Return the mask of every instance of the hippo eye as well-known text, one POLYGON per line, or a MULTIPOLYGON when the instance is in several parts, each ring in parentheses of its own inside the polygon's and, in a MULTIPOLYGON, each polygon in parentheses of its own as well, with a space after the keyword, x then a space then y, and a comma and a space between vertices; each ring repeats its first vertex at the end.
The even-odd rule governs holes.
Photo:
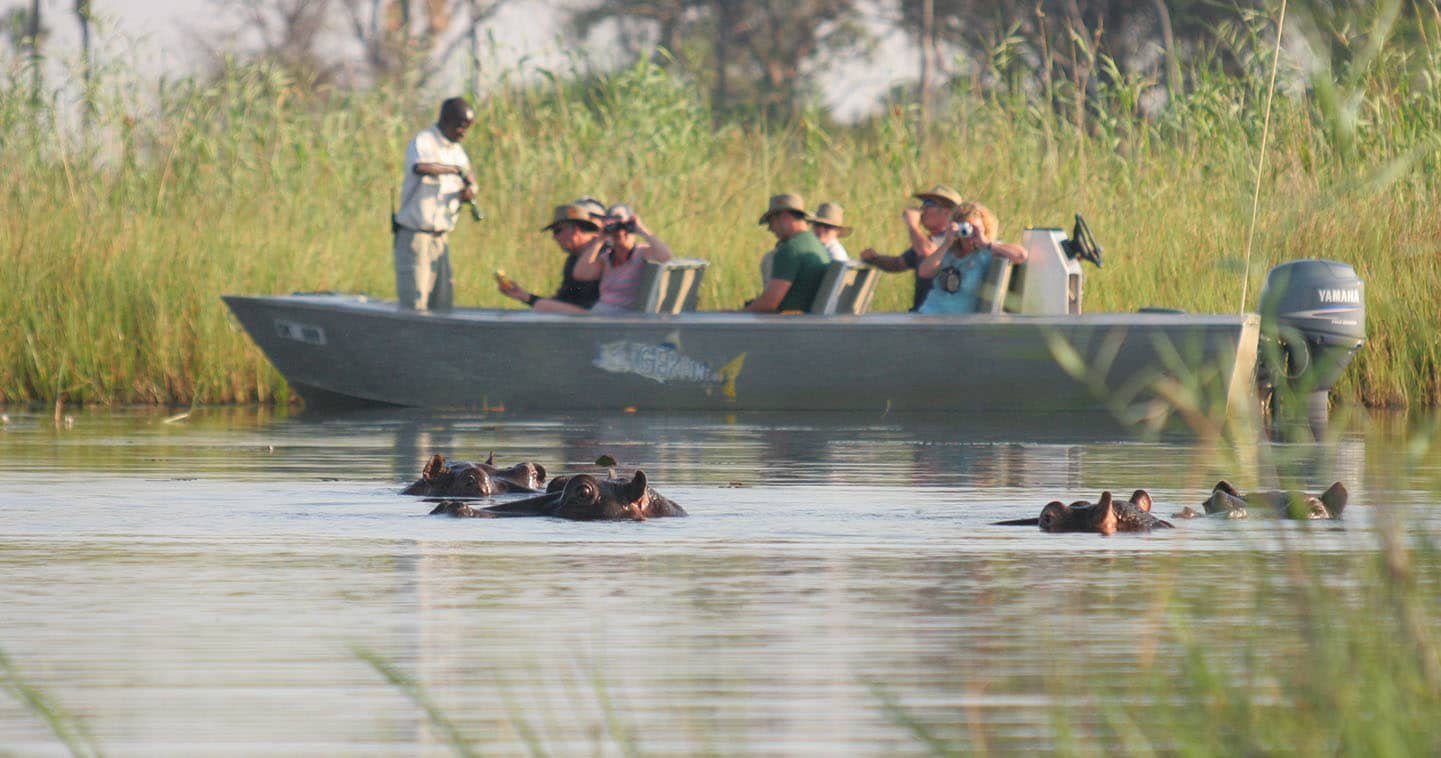
POLYGON ((588 475, 578 475, 570 480, 565 487, 565 498, 568 500, 574 498, 592 502, 599 498, 599 487, 595 480, 588 475))

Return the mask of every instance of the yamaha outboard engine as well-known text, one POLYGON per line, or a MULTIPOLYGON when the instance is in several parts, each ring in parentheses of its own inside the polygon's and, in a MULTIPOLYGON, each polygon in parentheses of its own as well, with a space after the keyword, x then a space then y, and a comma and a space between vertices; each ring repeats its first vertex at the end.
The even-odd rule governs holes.
POLYGON ((1350 265, 1330 260, 1299 260, 1278 265, 1269 272, 1260 300, 1262 342, 1260 346, 1263 389, 1271 389, 1273 418, 1287 418, 1293 410, 1303 410, 1315 434, 1319 438, 1328 418, 1328 392, 1365 341, 1364 284, 1350 265))

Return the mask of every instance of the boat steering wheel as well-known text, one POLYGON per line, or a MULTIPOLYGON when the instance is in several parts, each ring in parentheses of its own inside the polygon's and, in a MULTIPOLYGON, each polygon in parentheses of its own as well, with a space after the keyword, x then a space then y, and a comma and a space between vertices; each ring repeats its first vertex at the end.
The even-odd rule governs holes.
POLYGON ((1103 249, 1096 241, 1088 225, 1080 213, 1077 213, 1071 239, 1067 241, 1066 249, 1073 257, 1093 263, 1099 268, 1103 266, 1101 256, 1103 249))

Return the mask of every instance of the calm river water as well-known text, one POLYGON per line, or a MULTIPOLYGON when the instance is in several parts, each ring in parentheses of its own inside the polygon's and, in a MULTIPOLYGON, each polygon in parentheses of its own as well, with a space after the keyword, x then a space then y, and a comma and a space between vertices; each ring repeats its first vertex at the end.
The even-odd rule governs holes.
MULTIPOLYGON (((1404 467, 1406 435, 1395 423, 1373 422, 1328 444, 1203 447, 1185 436, 1146 442, 1053 418, 1033 429, 1008 419, 809 416, 534 418, 396 412, 284 417, 257 410, 198 410, 177 421, 158 411, 75 411, 70 424, 12 408, 0 434, 0 646, 13 674, 40 692, 107 755, 446 755, 452 744, 418 704, 363 657, 374 656, 410 678, 480 754, 621 754, 907 755, 932 750, 909 718, 953 743, 1017 750, 1051 746, 1050 643, 1100 629, 1112 640, 1134 639, 1156 620, 1144 583, 1165 562, 1184 561, 1178 591, 1200 590, 1238 554, 1375 551, 1377 514, 1388 509, 1441 532, 1436 452, 1404 467), (573 523, 542 519, 470 520, 428 517, 429 504, 396 494, 436 451, 454 459, 483 460, 492 449, 501 464, 533 459, 553 473, 590 470, 601 453, 646 472, 655 488, 687 507, 692 517, 634 523, 573 523), (1222 476, 1245 488, 1345 481, 1353 494, 1342 523, 1193 520, 1149 535, 1053 535, 989 522, 1034 515, 1050 499, 1093 499, 1103 490, 1149 489, 1162 516, 1198 503, 1222 476)), ((0 687, 0 754, 66 754, 37 710, 0 687)), ((1255 623, 1257 608, 1216 598, 1217 623, 1255 623)), ((1124 676, 1135 650, 1114 642, 1090 650, 1124 676)))

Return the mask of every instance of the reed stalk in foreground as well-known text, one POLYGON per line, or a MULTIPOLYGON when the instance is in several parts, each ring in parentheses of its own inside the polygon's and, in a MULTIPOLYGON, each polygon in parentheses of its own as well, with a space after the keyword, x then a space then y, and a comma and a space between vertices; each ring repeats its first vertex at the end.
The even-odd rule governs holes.
MULTIPOLYGON (((1267 269, 1301 256, 1333 258, 1353 264, 1367 284, 1369 342, 1334 393, 1370 407, 1441 404, 1441 314, 1433 300, 1441 285, 1437 207, 1441 205, 1441 53, 1382 46, 1376 54, 1336 72, 1287 69, 1289 80, 1311 86, 1276 99, 1259 199, 1254 253, 1244 256, 1260 128, 1260 81, 1199 57, 1187 73, 1192 86, 1157 113, 1139 107, 1148 83, 1119 73, 1093 86, 1084 127, 993 70, 958 85, 918 161, 909 112, 901 106, 856 126, 835 126, 808 117, 766 127, 735 123, 717 129, 694 87, 647 63, 610 75, 505 88, 477 105, 478 123, 468 140, 488 221, 464 225, 452 236, 458 305, 509 308, 490 277, 497 267, 542 293, 557 281, 560 255, 540 229, 553 205, 587 193, 632 203, 679 254, 711 260, 700 300, 702 309, 736 308, 759 287, 758 260, 774 241, 754 221, 769 194, 786 190, 841 203, 856 230, 846 243, 896 253, 907 245, 897 216, 915 189, 943 180, 993 207, 1003 219, 1002 238, 1018 239, 1024 226, 1061 226, 1081 210, 1107 248, 1107 266, 1087 269, 1087 311, 1131 311, 1148 304, 1205 312, 1253 309, 1267 269)), ((394 298, 387 218, 405 140, 433 117, 430 101, 397 108, 393 92, 352 92, 322 98, 269 68, 232 69, 213 81, 176 81, 159 88, 102 79, 94 140, 70 137, 61 111, 31 107, 27 88, 0 79, 0 167, 10 179, 0 226, 0 264, 13 295, 0 303, 0 403, 161 403, 288 402, 286 385, 227 316, 220 294, 336 290, 394 298), (159 101, 153 116, 137 103, 159 101)), ((877 292, 875 310, 905 309, 910 280, 888 275, 877 292)))
POLYGON ((57 739, 70 751, 71 755, 83 758, 91 756, 101 756, 102 752, 95 747, 81 724, 41 690, 25 680, 7 655, 0 651, 0 688, 7 692, 24 707, 46 723, 57 739))

